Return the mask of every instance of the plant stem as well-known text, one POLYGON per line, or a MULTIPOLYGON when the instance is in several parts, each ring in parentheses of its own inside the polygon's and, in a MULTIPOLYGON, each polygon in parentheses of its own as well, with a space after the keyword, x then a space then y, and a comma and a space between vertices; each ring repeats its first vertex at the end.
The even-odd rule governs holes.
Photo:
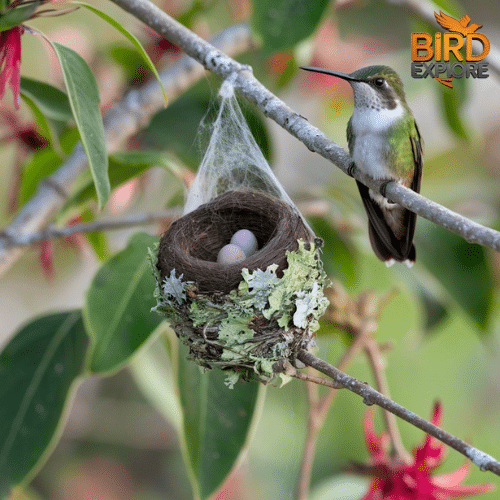
MULTIPOLYGON (((384 359, 383 359, 376 341, 373 337, 369 337, 364 346, 374 375, 376 386, 379 392, 390 398, 389 386, 385 372, 384 359)), ((386 409, 383 409, 383 414, 388 434, 393 448, 393 452, 400 461, 405 462, 410 462, 411 458, 409 454, 404 447, 399 431, 395 415, 386 409)))

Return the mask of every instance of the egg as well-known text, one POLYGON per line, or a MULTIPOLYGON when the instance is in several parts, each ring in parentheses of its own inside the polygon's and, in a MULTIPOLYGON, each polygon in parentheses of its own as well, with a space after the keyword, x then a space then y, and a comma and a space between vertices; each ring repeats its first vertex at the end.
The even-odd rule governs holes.
POLYGON ((250 231, 246 229, 241 229, 235 233, 231 239, 230 244, 234 244, 241 248, 247 257, 251 256, 257 250, 258 246, 257 240, 254 234, 250 231))
POLYGON ((223 264, 234 264, 242 261, 246 259, 245 253, 238 245, 232 244, 228 244, 222 247, 218 254, 217 258, 217 262, 223 264))

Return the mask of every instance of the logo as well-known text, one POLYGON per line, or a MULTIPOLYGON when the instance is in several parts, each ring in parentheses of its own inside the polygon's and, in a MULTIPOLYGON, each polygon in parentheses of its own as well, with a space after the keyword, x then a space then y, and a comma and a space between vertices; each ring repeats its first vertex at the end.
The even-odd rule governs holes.
POLYGON ((430 76, 449 88, 453 88, 453 78, 488 78, 488 62, 481 62, 488 54, 490 50, 490 42, 484 34, 476 32, 484 25, 470 23, 471 19, 468 15, 464 15, 458 20, 441 12, 438 14, 434 12, 436 20, 447 32, 436 32, 434 38, 428 33, 411 33, 411 77, 416 78, 426 78, 430 76), (482 47, 480 53, 474 53, 473 48, 473 42, 477 42, 474 47, 477 52, 478 46, 482 47), (430 61, 434 58, 434 62, 430 61))

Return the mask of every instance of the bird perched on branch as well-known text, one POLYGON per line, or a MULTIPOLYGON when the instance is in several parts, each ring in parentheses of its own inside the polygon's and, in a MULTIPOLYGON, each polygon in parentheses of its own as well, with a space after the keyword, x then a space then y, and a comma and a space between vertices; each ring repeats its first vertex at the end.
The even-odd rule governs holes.
MULTIPOLYGON (((423 164, 423 143, 416 123, 411 111, 406 102, 402 81, 394 70, 386 66, 369 66, 347 74, 315 67, 301 67, 308 71, 317 72, 338 77, 349 82, 354 92, 354 111, 347 125, 347 136, 350 153, 356 168, 375 179, 383 179, 382 193, 387 182, 396 181, 419 193, 420 189, 423 164)), ((415 213, 373 191, 360 182, 356 181, 369 221, 369 237, 374 253, 389 266, 396 262, 404 262, 410 267, 415 262, 416 252, 413 242, 416 220, 415 213)))

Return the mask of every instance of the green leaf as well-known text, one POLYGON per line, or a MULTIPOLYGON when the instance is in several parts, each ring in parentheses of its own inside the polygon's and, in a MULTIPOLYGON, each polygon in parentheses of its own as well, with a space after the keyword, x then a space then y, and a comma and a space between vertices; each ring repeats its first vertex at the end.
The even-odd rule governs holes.
POLYGON ((418 293, 423 310, 424 316, 424 321, 423 328, 426 333, 430 333, 446 319, 448 315, 448 309, 441 299, 432 294, 427 289, 423 288, 418 293))
POLYGON ((30 98, 47 118, 65 122, 72 119, 73 115, 68 97, 64 92, 46 83, 25 77, 21 77, 20 93, 30 98))
POLYGON ((186 359, 187 349, 183 346, 179 351, 179 366, 178 381, 181 404, 183 412, 183 433, 182 437, 186 464, 190 473, 192 485, 196 495, 204 500, 210 497, 221 485, 237 462, 251 434, 253 417, 258 417, 265 387, 256 382, 238 382, 234 389, 229 389, 224 383, 228 372, 214 369, 204 373, 198 365, 186 359))
POLYGON ((56 444, 66 408, 77 379, 83 372, 86 349, 88 341, 83 324, 80 311, 73 311, 47 315, 32 321, 20 329, 5 347, 0 355, 0 452, 0 498, 4 498, 10 488, 30 479, 49 456, 51 448, 56 444))
MULTIPOLYGON (((109 156, 109 167, 108 171, 111 191, 117 187, 140 174, 149 168, 156 166, 170 167, 173 171, 175 169, 170 158, 162 151, 138 151, 118 152, 109 156)), ((81 183, 80 187, 70 196, 61 209, 58 216, 58 220, 63 220, 68 218, 71 214, 81 211, 91 200, 95 200, 97 196, 94 183, 90 177, 81 183)))
POLYGON ((83 147, 86 153, 98 197, 99 207, 104 206, 110 194, 110 185, 108 175, 108 162, 103 123, 99 108, 99 93, 96 81, 89 67, 82 57, 74 51, 56 42, 50 42, 55 51, 60 63, 72 111, 80 136, 83 147))
POLYGON ((288 85, 293 78, 297 72, 297 64, 294 55, 293 51, 290 51, 289 54, 284 54, 282 55, 289 57, 285 67, 280 72, 276 82, 277 88, 281 89, 288 85))
POLYGON ((21 94, 21 97, 31 110, 33 114, 40 133, 49 140, 52 145, 54 141, 55 134, 50 124, 35 102, 32 99, 25 95, 21 94))
POLYGON ((323 239, 324 243, 322 250, 322 260, 324 264, 324 269, 328 276, 337 278, 346 285, 351 286, 355 285, 359 280, 358 266, 356 260, 356 253, 352 245, 348 245, 339 235, 331 223, 326 219, 322 217, 311 217, 308 220, 312 228, 319 237, 323 239))
POLYGON ((268 0, 254 0, 251 22, 252 27, 261 38, 263 43, 262 52, 267 55, 277 51, 281 51, 292 48, 299 42, 311 35, 315 30, 325 9, 329 3, 329 0, 317 0, 313 2, 309 0, 276 0, 272 2, 268 0))
POLYGON ((468 140, 469 138, 469 134, 460 113, 464 106, 467 98, 467 83, 466 78, 453 78, 453 88, 451 89, 439 84, 440 95, 444 114, 447 123, 451 130, 460 138, 468 140))
POLYGON ((168 103, 168 99, 159 75, 153 63, 137 38, 114 19, 105 13, 94 7, 84 2, 78 1, 73 1, 73 3, 84 7, 96 14, 116 29, 130 41, 134 45, 144 61, 151 70, 159 83, 164 97, 165 107, 168 103))
POLYGON ((91 246, 99 260, 105 260, 110 256, 110 252, 108 240, 105 234, 99 231, 98 232, 86 233, 85 237, 91 246))
POLYGON ((127 45, 127 47, 121 44, 115 44, 107 48, 109 56, 119 65, 125 73, 126 80, 134 84, 138 82, 143 82, 146 74, 146 70, 141 57, 137 52, 137 51, 127 45))
MULTIPOLYGON (((31 160, 24 167, 21 182, 19 197, 20 204, 21 206, 32 196, 41 180, 55 171, 62 162, 61 158, 54 148, 45 148, 35 153, 31 160)), ((79 138, 76 129, 70 129, 64 133, 60 140, 61 146, 65 152, 70 151, 74 146, 79 138)))
POLYGON ((127 247, 104 264, 94 277, 87 293, 83 313, 86 328, 93 341, 88 361, 89 370, 96 373, 110 372, 122 366, 150 336, 161 321, 160 316, 150 310, 157 304, 153 296, 155 284, 148 257, 148 248, 157 243, 158 238, 142 233, 137 233, 131 239, 127 247))
POLYGON ((481 330, 486 330, 488 324, 493 302, 493 284, 486 251, 482 246, 468 243, 458 236, 442 228, 435 226, 421 219, 420 226, 426 226, 424 230, 420 227, 420 234, 425 234, 425 239, 419 240, 418 245, 419 252, 418 257, 459 305, 472 319, 481 330))
POLYGON ((193 91, 188 92, 154 115, 149 124, 142 132, 146 146, 153 148, 163 149, 171 151, 193 170, 197 169, 200 159, 198 149, 194 146, 200 124, 210 105, 209 96, 199 95, 193 91))
POLYGON ((180 432, 182 424, 182 417, 176 382, 176 370, 171 361, 169 353, 170 339, 177 345, 177 339, 174 332, 166 326, 164 327, 169 330, 169 334, 162 335, 136 357, 134 358, 129 367, 136 383, 146 397, 153 405, 165 418, 169 422, 180 432))
MULTIPOLYGON (((97 231, 95 232, 85 233, 85 237, 90 245, 94 251, 96 255, 99 260, 105 260, 110 257, 110 252, 107 235, 101 231, 97 231)), ((95 213, 90 209, 88 208, 83 210, 80 217, 81 217, 82 222, 89 222, 95 220, 95 213)))
MULTIPOLYGON (((458 19, 462 16, 464 12, 464 8, 461 3, 454 0, 433 0, 434 5, 448 14, 453 16, 458 19)), ((436 26, 440 27, 436 21, 436 26)), ((438 10, 437 7, 433 10, 438 10)))
POLYGON ((30 18, 40 4, 40 0, 36 0, 29 4, 19 6, 19 7, 8 9, 6 13, 0 16, 0 31, 4 31, 9 29, 22 23, 30 18))

